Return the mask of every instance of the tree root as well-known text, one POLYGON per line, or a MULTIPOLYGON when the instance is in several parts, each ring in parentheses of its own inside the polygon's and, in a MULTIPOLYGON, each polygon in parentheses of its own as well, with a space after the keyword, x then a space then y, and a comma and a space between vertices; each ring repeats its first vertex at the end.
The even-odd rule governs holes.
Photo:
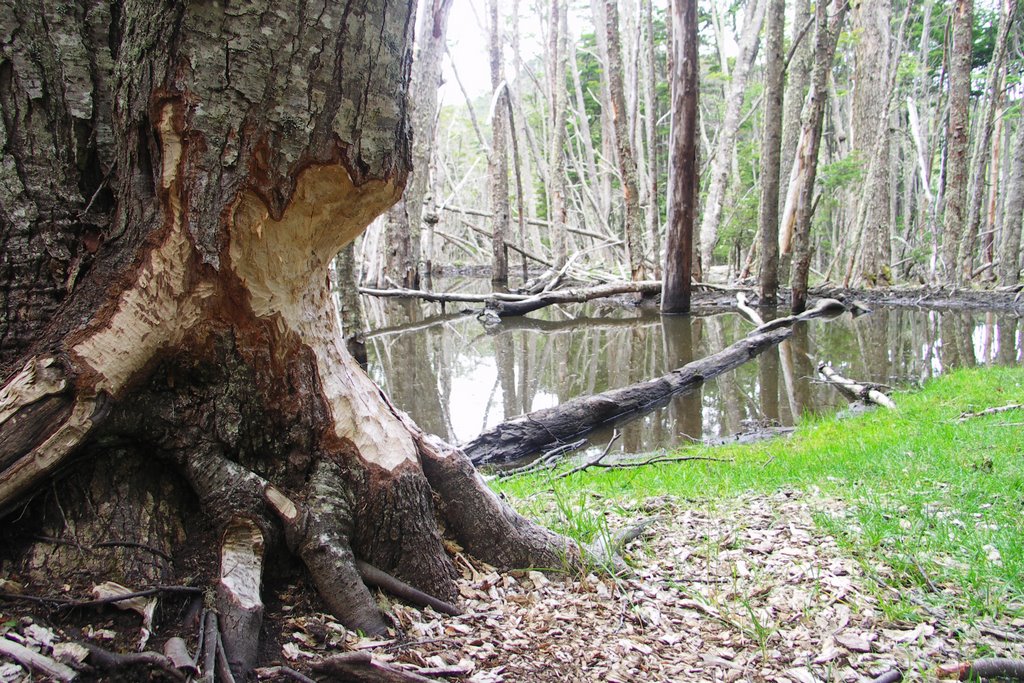
POLYGON ((330 676, 333 680, 337 680, 355 683, 429 683, 435 680, 418 674, 401 670, 379 661, 375 661, 369 653, 362 651, 357 651, 335 655, 313 665, 313 669, 319 673, 330 676))
POLYGON ((963 681, 980 679, 999 678, 1009 678, 1019 680, 1024 680, 1024 660, 1003 658, 983 658, 969 662, 965 662, 949 665, 943 665, 938 667, 937 675, 939 678, 952 679, 963 681))
POLYGON ((160 671, 173 680, 180 681, 186 681, 186 674, 177 668, 170 658, 160 653, 151 651, 123 654, 115 653, 90 643, 83 642, 79 644, 89 650, 89 662, 98 668, 110 671, 141 666, 160 671))

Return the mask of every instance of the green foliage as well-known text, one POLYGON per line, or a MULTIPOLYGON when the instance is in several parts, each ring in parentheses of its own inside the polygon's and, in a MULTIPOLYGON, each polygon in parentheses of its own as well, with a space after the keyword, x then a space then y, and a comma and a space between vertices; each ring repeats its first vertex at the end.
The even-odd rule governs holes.
POLYGON ((1024 492, 1024 433, 1020 411, 959 420, 962 413, 1024 401, 1024 367, 959 370, 931 382, 920 392, 896 394, 897 411, 878 410, 843 420, 830 417, 813 419, 791 439, 712 449, 700 446, 687 449, 690 455, 710 455, 730 462, 664 464, 632 470, 586 471, 567 480, 552 480, 549 475, 501 482, 498 487, 511 496, 525 496, 541 487, 552 487, 559 496, 571 500, 576 491, 603 498, 633 500, 668 494, 696 501, 713 500, 750 491, 771 492, 783 487, 804 488, 845 502, 842 511, 819 514, 817 523, 866 564, 877 583, 883 608, 890 617, 905 620, 920 618, 920 601, 973 620, 1000 614, 1024 615, 1024 519, 1020 513, 1024 492), (923 597, 913 604, 899 597, 912 592, 923 597))

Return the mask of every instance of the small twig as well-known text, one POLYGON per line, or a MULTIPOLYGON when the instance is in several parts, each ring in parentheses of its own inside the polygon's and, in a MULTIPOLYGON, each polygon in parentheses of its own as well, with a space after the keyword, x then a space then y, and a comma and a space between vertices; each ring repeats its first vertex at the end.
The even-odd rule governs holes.
POLYGON ((916 557, 910 555, 910 558, 913 564, 931 592, 939 594, 940 590, 930 578, 918 561, 916 557))
POLYGON ((612 469, 624 469, 642 467, 654 464, 671 463, 689 461, 733 462, 733 459, 726 459, 703 456, 655 456, 646 460, 637 462, 597 463, 593 466, 612 469))
POLYGON ((560 445, 548 451, 532 462, 524 466, 501 471, 496 474, 497 478, 504 478, 532 473, 545 469, 553 468, 558 458, 565 454, 581 447, 587 443, 587 439, 580 439, 576 441, 560 445))
POLYGON ((574 468, 557 476, 556 479, 561 479, 566 478, 576 473, 581 472, 592 466, 600 465, 602 459, 606 457, 609 453, 613 444, 617 441, 621 434, 619 430, 615 429, 612 436, 603 451, 596 457, 586 461, 574 468))
POLYGON ((400 598, 419 606, 428 606, 441 613, 453 616, 459 616, 464 613, 453 605, 421 591, 377 568, 363 561, 357 559, 355 563, 357 571, 365 584, 385 590, 400 598))
POLYGON ((1024 635, 1006 631, 990 626, 980 626, 979 631, 983 634, 988 635, 1004 641, 1013 642, 1024 642, 1024 635))
POLYGON ((161 593, 182 593, 195 594, 202 593, 204 589, 200 587, 182 586, 159 586, 151 588, 124 594, 85 601, 74 601, 63 603, 61 607, 70 609, 91 607, 114 603, 140 597, 146 597, 161 593))
POLYGON ((295 670, 290 667, 284 666, 275 666, 255 669, 253 672, 259 679, 270 677, 285 676, 300 683, 316 683, 316 681, 295 670))
POLYGON ((1019 409, 1024 408, 1024 405, 1017 403, 1013 403, 1002 406, 990 408, 975 412, 963 412, 956 421, 959 423, 978 417, 1006 412, 1019 409))

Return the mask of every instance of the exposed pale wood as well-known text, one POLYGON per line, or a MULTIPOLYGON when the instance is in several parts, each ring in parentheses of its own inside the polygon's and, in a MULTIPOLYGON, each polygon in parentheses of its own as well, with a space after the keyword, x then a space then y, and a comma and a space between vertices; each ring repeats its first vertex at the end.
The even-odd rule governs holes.
POLYGON ((252 519, 237 517, 229 522, 223 533, 220 552, 221 556, 219 581, 217 587, 217 606, 220 616, 220 631, 226 656, 233 674, 242 679, 254 667, 258 656, 259 634, 262 623, 264 606, 260 596, 262 579, 265 542, 262 532, 252 519))
POLYGON ((635 281, 631 282, 615 283, 588 288, 579 288, 550 291, 518 301, 497 300, 493 299, 487 303, 487 311, 492 312, 500 318, 525 315, 525 314, 553 304, 564 303, 583 302, 598 298, 608 297, 628 293, 637 293, 643 295, 652 295, 661 291, 661 283, 657 281, 635 281))
POLYGON ((62 682, 69 682, 75 680, 78 675, 73 669, 50 658, 3 637, 0 637, 0 655, 8 657, 29 669, 62 682))
POLYGON ((198 670, 184 640, 181 637, 175 636, 168 639, 164 645, 164 655, 170 660, 174 667, 187 676, 193 677, 197 675, 198 670))
POLYGON ((745 296, 742 292, 738 292, 736 296, 737 300, 737 308, 752 322, 759 327, 764 325, 764 321, 758 312, 752 308, 747 304, 745 296))
POLYGON ((882 406, 889 409, 896 409, 896 404, 887 396, 873 387, 858 383, 842 376, 829 365, 823 363, 818 366, 818 373, 828 382, 837 388, 843 395, 852 400, 860 400, 882 406))

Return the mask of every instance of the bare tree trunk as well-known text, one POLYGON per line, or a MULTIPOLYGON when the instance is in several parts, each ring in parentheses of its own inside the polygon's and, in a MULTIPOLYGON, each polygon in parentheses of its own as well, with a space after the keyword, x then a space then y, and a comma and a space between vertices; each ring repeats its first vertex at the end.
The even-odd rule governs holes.
POLYGON ((638 281, 646 279, 646 262, 647 254, 644 236, 637 183, 637 165, 631 148, 627 117, 623 77, 622 49, 618 25, 618 9, 616 0, 604 0, 608 58, 607 75, 611 99, 611 109, 622 187, 625 211, 625 236, 632 280, 638 281))
POLYGON ((672 44, 671 73, 672 119, 670 139, 669 220, 666 235, 664 276, 661 309, 664 314, 689 313, 690 307, 693 230, 696 212, 698 179, 696 134, 699 92, 698 76, 699 66, 697 53, 698 49, 696 0, 673 0, 671 5, 672 19, 672 44))
POLYGON ((967 224, 959 245, 959 260, 962 270, 961 277, 963 281, 971 280, 974 269, 974 258, 982 215, 982 205, 985 194, 983 187, 988 162, 993 150, 993 131, 995 127, 995 115, 1002 101, 1002 79, 1009 32, 1013 24, 1017 7, 1017 0, 1004 0, 1000 4, 999 30, 990 63, 986 89, 986 106, 981 128, 977 136, 970 171, 970 179, 968 195, 970 202, 967 215, 967 224))
POLYGON ((0 47, 3 173, 0 189, 1 292, 4 314, 0 365, 0 515, 17 540, 0 546, 0 562, 34 581, 79 584, 117 567, 124 580, 142 585, 180 582, 186 575, 209 585, 220 612, 227 659, 242 679, 259 649, 262 569, 271 555, 289 555, 303 563, 320 603, 350 627, 381 634, 387 625, 356 564, 367 562, 442 599, 455 599, 455 570, 442 544, 439 519, 465 549, 497 565, 556 566, 579 557, 578 548, 520 518, 487 490, 464 455, 430 438, 396 411, 345 351, 328 284, 328 266, 338 251, 399 197, 411 164, 406 102, 412 19, 409 5, 370 0, 350 14, 340 3, 314 7, 274 0, 254 0, 243 5, 133 1, 57 12, 46 2, 0 2, 0 22, 12 37, 0 47), (108 540, 131 541, 106 553, 81 554, 78 543, 108 540), (75 542, 40 545, 39 536, 75 542), (55 55, 45 70, 34 56, 55 55), (274 31, 261 31, 270 16, 278 22, 274 31))
MULTIPOLYGON (((888 123, 890 92, 889 74, 892 9, 891 0, 869 0, 856 5, 851 19, 858 36, 855 52, 856 64, 852 111, 851 153, 857 156, 865 168, 873 163, 869 188, 853 187, 850 192, 849 207, 858 207, 862 198, 866 201, 864 227, 853 225, 854 230, 863 230, 863 239, 851 245, 851 250, 860 250, 862 254, 860 271, 865 282, 871 285, 889 284, 892 280, 889 265, 891 258, 889 220, 889 127, 888 123)), ((858 223, 860 210, 855 209, 849 224, 858 223)))
POLYGON ((730 163, 734 155, 736 138, 740 123, 740 116, 748 77, 759 48, 759 37, 765 14, 767 0, 749 0, 744 18, 744 27, 739 42, 739 51, 726 96, 726 110, 719 130, 716 148, 710 158, 710 178, 700 228, 700 251, 702 263, 702 272, 707 272, 713 261, 713 255, 730 176, 730 163))
POLYGON ((785 0, 769 0, 767 11, 764 116, 761 150, 761 198, 759 210, 760 254, 759 280, 760 286, 760 306, 773 308, 777 302, 777 292, 779 283, 778 262, 778 229, 780 170, 780 161, 783 119, 784 67, 783 42, 785 15, 785 0))
POLYGON ((647 69, 644 86, 644 101, 647 165, 647 210, 646 214, 647 236, 654 263, 654 278, 661 277, 661 242, 660 209, 658 179, 658 159, 657 126, 658 112, 656 90, 658 71, 656 58, 653 13, 654 0, 644 0, 645 49, 647 69))
MULTIPOLYGON (((811 255, 810 246, 810 231, 813 212, 813 194, 817 168, 818 154, 827 95, 827 81, 841 29, 850 5, 844 1, 830 19, 827 14, 827 3, 818 3, 815 12, 816 33, 811 90, 793 174, 796 180, 796 187, 790 186, 787 206, 793 198, 793 265, 791 278, 792 298, 792 310, 798 314, 806 308, 808 279, 811 255)), ((780 235, 780 253, 788 252, 788 244, 784 245, 780 235)))
POLYGON ((947 143, 944 226, 943 230, 942 261, 945 275, 950 285, 962 282, 962 264, 958 258, 958 252, 961 239, 966 232, 967 208, 969 109, 972 42, 973 0, 957 0, 949 7, 952 14, 953 40, 950 60, 949 81, 949 116, 947 128, 947 143))
POLYGON ((568 258, 566 239, 567 222, 565 144, 566 137, 567 111, 566 69, 568 41, 567 3, 563 0, 551 0, 550 11, 549 39, 551 107, 552 121, 549 168, 550 172, 551 218, 551 241, 553 245, 554 269, 557 270, 564 266, 568 258))
POLYGON ((999 278, 1002 285, 1014 285, 1019 281, 1020 269, 1020 256, 1022 221, 1024 217, 1024 120, 1018 120, 1015 137, 1014 154, 1009 178, 1006 184, 1006 202, 1002 222, 1002 232, 1000 246, 999 278))
POLYGON ((508 89, 504 79, 500 12, 499 7, 500 0, 489 0, 490 32, 489 52, 492 93, 491 113, 492 139, 488 168, 489 185, 492 215, 492 283, 499 291, 508 288, 508 253, 506 245, 509 222, 509 185, 506 135, 507 131, 507 107, 504 100, 508 97, 508 89))

